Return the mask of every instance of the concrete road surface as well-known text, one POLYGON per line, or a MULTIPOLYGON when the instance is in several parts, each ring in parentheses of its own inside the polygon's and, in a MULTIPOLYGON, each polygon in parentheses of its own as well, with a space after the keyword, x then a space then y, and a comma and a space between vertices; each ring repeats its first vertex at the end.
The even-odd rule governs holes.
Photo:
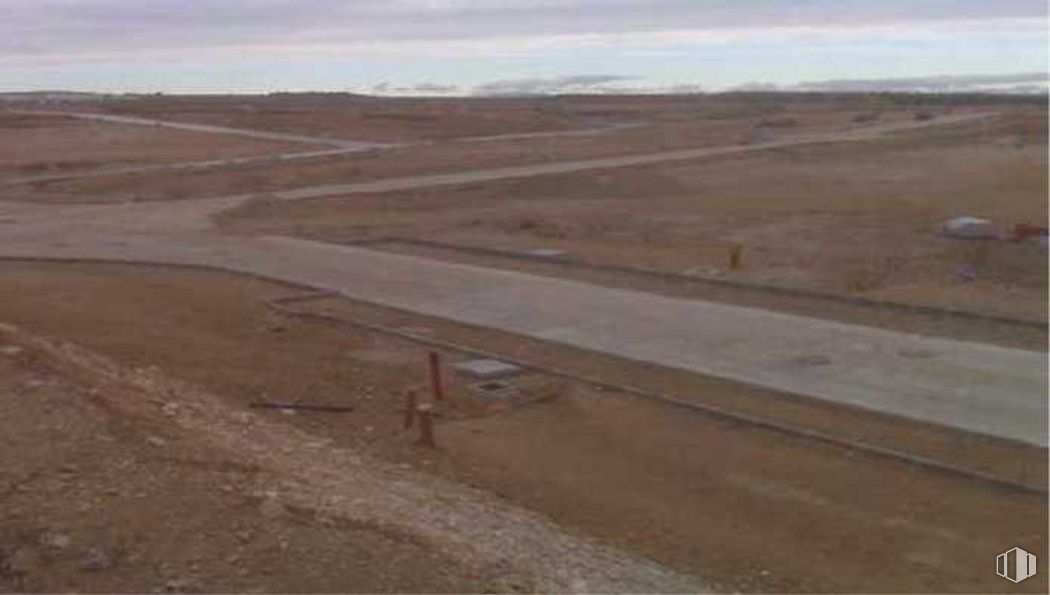
POLYGON ((291 133, 235 128, 222 126, 153 119, 89 112, 83 112, 28 110, 12 110, 13 113, 48 116, 59 116, 108 122, 122 124, 169 128, 188 131, 237 136, 260 139, 302 143, 335 147, 342 149, 365 150, 395 146, 395 144, 304 135, 291 133))
POLYGON ((87 170, 35 175, 0 179, 0 186, 12 186, 28 184, 45 183, 165 171, 180 172, 198 172, 203 170, 236 167, 278 165, 335 157, 355 153, 360 153, 363 149, 329 149, 312 151, 214 159, 130 166, 104 167, 87 170))
MULTIPOLYGON (((251 165, 279 164, 317 159, 375 150, 439 144, 441 141, 424 141, 403 143, 387 143, 308 136, 261 130, 236 128, 87 112, 24 110, 12 110, 13 113, 77 118, 131 125, 156 126, 206 133, 231 135, 272 140, 279 140, 337 147, 332 149, 289 153, 132 166, 125 166, 17 177, 0 180, 0 186, 53 182, 160 171, 194 171, 251 165)), ((513 133, 451 139, 443 142, 491 142, 543 138, 595 136, 640 127, 642 123, 603 124, 588 128, 525 133, 513 133)))
POLYGON ((1046 447, 1047 371, 1046 354, 922 336, 761 310, 603 287, 584 283, 286 238, 234 239, 207 234, 172 237, 154 233, 111 235, 67 229, 65 235, 31 238, 24 231, 0 241, 0 255, 128 259, 205 265, 248 272, 336 291, 349 297, 583 348, 969 430, 1046 447))
MULTIPOLYGON (((224 236, 210 226, 209 216, 241 203, 243 196, 162 203, 141 203, 117 205, 39 206, 0 202, 0 256, 86 258, 196 264, 256 274, 337 291, 349 297, 633 359, 640 360, 1047 447, 1047 359, 1043 353, 928 337, 742 307, 675 298, 564 280, 286 238, 224 236)), ((408 178, 284 192, 283 198, 377 191, 499 179, 526 170, 532 175, 653 161, 655 156, 617 158, 408 178)), ((674 159, 718 151, 710 148, 672 154, 674 159)), ((844 135, 839 140, 865 138, 871 131, 844 135)), ((800 142, 836 142, 826 135, 818 138, 800 142)), ((734 146, 723 151, 748 150, 734 146)))
POLYGON ((295 200, 364 193, 381 193, 435 187, 476 184, 491 181, 633 167, 746 153, 773 149, 817 144, 864 141, 873 139, 893 132, 953 124, 985 118, 990 114, 963 114, 922 122, 908 122, 870 126, 847 131, 795 136, 775 141, 750 144, 708 147, 612 157, 482 169, 440 174, 413 176, 362 182, 331 184, 267 193, 274 198, 295 200))

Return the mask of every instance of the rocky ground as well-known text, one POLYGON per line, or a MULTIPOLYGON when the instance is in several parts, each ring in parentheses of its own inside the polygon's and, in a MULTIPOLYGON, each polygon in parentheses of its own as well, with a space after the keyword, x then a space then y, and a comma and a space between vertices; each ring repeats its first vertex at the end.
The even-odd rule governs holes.
MULTIPOLYGON (((12 551, 52 530, 73 536, 74 519, 89 519, 74 540, 92 547, 113 535, 142 549, 127 527, 159 527, 169 536, 162 554, 173 561, 227 548, 228 536, 250 527, 263 547, 272 532, 299 531, 295 548, 309 553, 308 559, 265 558, 249 544, 240 561, 266 578, 230 584, 235 569, 210 553, 196 564, 211 571, 201 589, 287 591, 548 589, 614 590, 623 577, 594 562, 593 542, 565 541, 564 532, 577 533, 701 579, 719 592, 988 592, 1000 584, 985 562, 1014 544, 1038 553, 1045 543, 1046 497, 1012 492, 878 458, 715 419, 598 386, 534 372, 506 379, 513 399, 485 399, 471 389, 476 381, 450 372, 445 379, 449 406, 437 426, 439 449, 420 449, 401 427, 401 393, 425 381, 426 345, 351 325, 328 324, 276 314, 265 303, 303 291, 225 273, 120 265, 0 262, 0 298, 6 319, 37 335, 63 338, 120 364, 98 364, 84 352, 14 334, 2 344, 16 349, 3 361, 2 414, 0 461, 0 490, 41 470, 12 504, 24 519, 39 519, 26 541, 12 533, 12 551), (372 555, 368 527, 423 551, 398 567, 372 555), (332 414, 251 409, 250 403, 262 399, 348 405, 353 412, 332 414), (387 569, 387 586, 311 561, 336 559, 387 569), (22 395, 46 387, 51 382, 61 405, 48 405, 48 424, 27 435, 40 415, 22 395), (119 433, 97 444, 91 426, 77 434, 50 429, 50 424, 72 427, 105 414, 119 433), (107 499, 107 508, 78 513, 77 491, 50 488, 51 476, 84 488, 84 500, 107 499), (109 470, 98 476, 78 458, 61 474, 69 451, 109 470), (294 588, 302 568, 315 568, 313 581, 294 588), (556 522, 558 530, 530 515, 522 521, 522 508, 556 522), (329 521, 342 528, 318 546, 329 521), (53 460, 28 458, 58 448, 53 460), (427 565, 451 571, 451 583, 427 565), (366 549, 351 549, 343 541, 366 543, 366 549), (117 391, 100 379, 117 377, 117 391)), ((1046 485, 1046 451, 814 403, 749 388, 424 317, 328 298, 289 306, 451 342, 619 383, 895 448, 1032 485, 1046 485)), ((115 575, 102 591, 163 589, 167 577, 115 575)), ((633 590, 664 591, 675 586, 643 578, 637 558, 608 554, 631 575, 633 590)), ((74 587, 37 585, 16 590, 63 591, 74 587)), ((447 364, 465 356, 442 349, 447 364)), ((1036 593, 1046 585, 1026 580, 1024 587, 1036 593)), ((72 575, 66 585, 89 584, 72 575)))
MULTIPOLYGON (((0 264, 1 325, 0 362, 0 592, 463 592, 502 591, 989 592, 1003 587, 989 561, 1011 545, 1046 552, 1046 495, 1013 491, 687 412, 597 384, 534 372, 511 379, 515 400, 484 401, 465 378, 447 377, 451 403, 438 423, 439 449, 423 450, 400 427, 401 394, 420 383, 426 343, 363 329, 362 322, 537 362, 614 384, 635 386, 898 449, 1032 485, 1046 484, 1046 451, 792 398, 785 395, 345 300, 319 300, 297 306, 342 320, 331 324, 279 315, 265 304, 293 289, 241 276, 163 267, 6 261, 0 264), (354 407, 348 416, 253 410, 249 403, 264 398, 334 402, 354 407)), ((749 155, 448 187, 280 202, 265 194, 273 189, 489 165, 693 146, 754 143, 818 129, 915 120, 918 98, 718 97, 371 103, 367 100, 164 98, 105 108, 118 113, 231 126, 424 143, 407 150, 290 164, 114 176, 5 187, 3 201, 110 202, 255 191, 259 196, 219 215, 215 231, 207 218, 237 203, 218 200, 66 206, 45 214, 38 205, 5 203, 0 235, 81 259, 84 237, 116 252, 169 234, 230 244, 268 233, 337 242, 394 236, 505 250, 556 249, 577 260, 1046 320, 1046 254, 1037 242, 958 242, 938 233, 944 219, 963 213, 990 218, 1006 233, 1014 223, 1046 221, 1046 114, 1040 105, 933 105, 934 121, 958 109, 991 109, 995 118, 854 143, 782 148, 749 155), (460 136, 563 131, 628 123, 644 125, 591 135, 461 142, 460 136), (728 271, 725 256, 741 245, 744 265, 728 271)), ((0 176, 88 171, 100 167, 287 149, 233 138, 118 126, 13 118, 0 116, 0 176)), ((736 291, 653 286, 651 280, 388 241, 385 250, 964 339, 1043 351, 1047 329, 877 313, 736 291)), ((1019 586, 1024 592, 1046 592, 1046 574, 1019 586)))
POLYGON ((0 590, 7 592, 459 592, 536 590, 695 591, 700 584, 637 558, 566 535, 541 518, 495 501, 481 493, 356 455, 281 424, 231 409, 213 396, 148 369, 125 369, 72 345, 29 336, 14 327, 0 327, 0 437, 0 590))

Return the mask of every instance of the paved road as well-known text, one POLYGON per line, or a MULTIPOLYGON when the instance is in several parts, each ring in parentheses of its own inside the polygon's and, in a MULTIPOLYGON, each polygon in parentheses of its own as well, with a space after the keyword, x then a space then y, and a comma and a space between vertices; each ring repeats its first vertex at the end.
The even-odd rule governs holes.
POLYGON ((595 125, 590 127, 574 129, 502 134, 456 138, 450 139, 451 142, 483 142, 525 140, 548 138, 587 137, 639 128, 647 125, 642 122, 623 122, 625 123, 605 124, 595 125))
MULTIPOLYGON (((135 204, 132 214, 114 206, 84 207, 60 223, 45 214, 0 210, 0 255, 144 260, 213 266, 311 285, 359 299, 639 360, 646 361, 1046 446, 1046 354, 908 334, 760 310, 602 287, 590 284, 285 238, 235 238, 218 235, 199 220, 197 206, 187 203, 163 213, 135 204)), ((209 205, 214 212, 226 207, 222 200, 209 205)))
POLYGON ((453 138, 443 141, 385 142, 340 139, 323 136, 313 136, 253 129, 248 129, 119 115, 90 112, 82 112, 47 110, 9 110, 13 113, 49 116, 61 116, 122 124, 172 128, 190 131, 220 134, 330 146, 346 149, 366 150, 417 145, 426 145, 453 142, 485 142, 565 137, 583 137, 604 134, 641 127, 646 124, 633 122, 595 125, 587 128, 504 134, 453 138))
POLYGON ((770 142, 667 151, 602 158, 472 170, 451 173, 401 177, 371 181, 330 184, 267 193, 268 196, 289 200, 295 200, 364 193, 378 193, 447 186, 465 185, 510 179, 624 168, 739 154, 782 148, 831 143, 856 142, 875 139, 893 132, 959 123, 988 117, 988 114, 968 114, 955 116, 947 116, 935 121, 898 123, 860 128, 849 131, 797 136, 770 142))
MULTIPOLYGON (((331 289, 355 298, 639 360, 670 366, 1044 446, 1047 442, 1047 365, 1046 354, 908 334, 748 308, 681 299, 564 280, 285 238, 243 238, 222 235, 210 227, 208 216, 239 204, 243 196, 166 203, 53 207, 0 203, 0 256, 132 259, 213 266, 331 289)), ((500 179, 524 168, 504 168, 444 176, 430 176, 282 193, 286 199, 323 195, 500 179)), ((621 166, 654 160, 654 155, 549 165, 576 171, 612 161, 621 166)), ((871 130, 839 138, 848 141, 869 137, 871 130)), ((700 149, 687 153, 707 155, 719 149, 700 149)), ((827 137, 793 142, 833 142, 827 137)))
POLYGON ((0 180, 0 186, 8 186, 73 180, 161 171, 195 171, 221 168, 286 163, 333 157, 366 151, 428 145, 467 142, 492 142, 544 138, 592 136, 641 127, 643 123, 608 124, 589 128, 525 133, 514 133, 451 139, 447 141, 426 141, 395 143, 386 143, 307 136, 260 130, 235 128, 86 112, 68 112, 33 110, 13 110, 13 113, 69 117, 132 125, 157 126, 207 133, 233 135, 272 140, 280 140, 338 147, 333 149, 255 156, 107 168, 16 177, 0 180))
POLYGON ((29 110, 11 110, 15 113, 50 116, 61 116, 122 124, 169 128, 197 132, 237 136, 260 139, 302 143, 334 147, 342 149, 367 150, 396 146, 396 143, 384 143, 368 141, 353 140, 279 132, 172 121, 88 112, 29 110))
POLYGON ((344 148, 253 156, 154 164, 113 167, 105 167, 87 170, 25 176, 4 179, 0 180, 0 186, 13 186, 37 183, 44 183, 163 171, 190 172, 219 168, 276 165, 327 158, 362 152, 359 148, 348 149, 344 148))
MULTIPOLYGON (((442 144, 436 141, 430 142, 379 145, 366 147, 340 148, 301 152, 168 163, 99 168, 87 170, 34 175, 0 179, 0 186, 12 186, 36 183, 44 183, 163 171, 195 171, 233 167, 276 165, 327 158, 359 153, 364 151, 425 145, 442 144)), ((481 137, 469 137, 441 142, 487 142, 568 136, 573 137, 592 136, 641 126, 627 124, 575 130, 496 135, 481 137)), ((505 168, 502 177, 515 177, 515 168, 505 168)), ((421 184, 434 185, 432 177, 422 177, 421 184)), ((543 175, 541 171, 530 175, 543 175)))

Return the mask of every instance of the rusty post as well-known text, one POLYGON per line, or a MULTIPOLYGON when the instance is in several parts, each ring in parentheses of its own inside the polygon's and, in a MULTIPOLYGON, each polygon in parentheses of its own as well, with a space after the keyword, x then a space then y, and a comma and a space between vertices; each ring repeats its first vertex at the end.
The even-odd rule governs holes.
POLYGON ((404 426, 406 430, 411 429, 414 424, 417 407, 417 392, 413 389, 408 389, 405 393, 404 426))
POLYGON ((434 402, 442 402, 444 399, 440 366, 440 357, 437 352, 431 351, 428 355, 429 371, 433 394, 433 398, 434 402))
POLYGON ((417 407, 420 423, 420 444, 429 447, 436 447, 433 428, 432 406, 429 404, 422 404, 417 407))
POLYGON ((729 257, 729 268, 732 270, 740 269, 742 253, 742 245, 738 244, 734 244, 730 246, 729 257))

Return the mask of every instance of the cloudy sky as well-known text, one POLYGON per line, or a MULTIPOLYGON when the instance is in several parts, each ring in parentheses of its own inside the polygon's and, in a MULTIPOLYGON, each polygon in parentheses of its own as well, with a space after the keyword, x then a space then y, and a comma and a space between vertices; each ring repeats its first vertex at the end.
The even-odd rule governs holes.
POLYGON ((998 77, 1047 72, 1048 57, 1046 0, 0 0, 0 91, 55 89, 115 92, 252 92, 280 90, 322 90, 394 93, 500 93, 576 91, 594 89, 716 90, 758 83, 784 86, 833 80, 969 76, 998 77))

